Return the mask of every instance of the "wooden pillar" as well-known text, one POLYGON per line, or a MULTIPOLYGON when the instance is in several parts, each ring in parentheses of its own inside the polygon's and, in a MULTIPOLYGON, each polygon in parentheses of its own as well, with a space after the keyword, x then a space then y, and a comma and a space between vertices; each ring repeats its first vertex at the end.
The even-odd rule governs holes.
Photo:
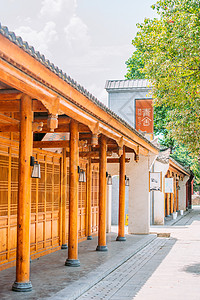
POLYGON ((123 148, 123 153, 120 158, 120 167, 119 186, 119 206, 118 223, 118 236, 116 240, 119 241, 126 241, 125 234, 125 145, 123 148))
POLYGON ((98 244, 96 250, 99 251, 107 251, 108 249, 106 243, 106 195, 107 191, 106 172, 107 168, 106 143, 106 137, 103 135, 101 135, 100 142, 100 151, 99 172, 99 215, 98 236, 98 244))
MULTIPOLYGON (((174 208, 173 204, 174 194, 172 193, 170 193, 170 214, 174 213, 173 212, 173 206, 174 208)), ((172 177, 172 173, 170 171, 169 175, 172 177)), ((174 179, 173 178, 173 180, 174 180, 174 179)))
POLYGON ((67 229, 66 214, 66 210, 67 192, 67 163, 66 152, 66 148, 63 148, 63 166, 62 164, 63 171, 63 175, 62 192, 62 244, 61 249, 66 249, 68 248, 67 243, 67 229))
POLYGON ((31 173, 30 158, 32 154, 32 145, 33 141, 32 126, 33 113, 32 112, 32 99, 26 95, 22 95, 20 103, 20 126, 19 149, 19 162, 18 185, 18 202, 17 225, 17 242, 16 265, 16 280, 13 285, 12 288, 13 291, 22 292, 27 292, 32 290, 32 285, 30 279, 30 224, 31 202, 31 173))
POLYGON ((92 240, 93 238, 91 234, 92 222, 91 223, 92 211, 91 199, 92 181, 92 171, 91 158, 88 158, 87 169, 87 236, 87 240, 92 240))
POLYGON ((176 200, 177 198, 176 205, 176 211, 179 211, 179 190, 178 189, 179 185, 179 181, 177 181, 176 184, 176 200))
MULTIPOLYGON (((169 201, 170 195, 168 192, 166 195, 166 213, 168 217, 170 214, 169 205, 169 201)), ((167 177, 168 179, 170 177, 168 172, 167 177)))
POLYGON ((78 144, 79 142, 78 123, 73 119, 70 124, 70 145, 69 168, 69 228, 68 251, 68 258, 65 263, 66 266, 76 267, 80 266, 80 262, 78 258, 78 188, 79 184, 78 179, 78 175, 79 153, 79 148, 78 144))
POLYGON ((176 202, 177 198, 176 200, 176 174, 174 177, 174 211, 175 213, 177 209, 176 202))

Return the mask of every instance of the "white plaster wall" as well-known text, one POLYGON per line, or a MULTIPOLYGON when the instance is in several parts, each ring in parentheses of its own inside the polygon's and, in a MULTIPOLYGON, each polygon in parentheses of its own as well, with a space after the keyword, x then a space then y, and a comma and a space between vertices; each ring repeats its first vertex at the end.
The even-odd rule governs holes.
POLYGON ((154 225, 164 225, 164 217, 165 213, 164 210, 165 206, 164 204, 165 200, 164 185, 164 179, 169 167, 169 164, 165 164, 158 161, 155 161, 154 166, 154 172, 162 172, 162 192, 158 191, 154 191, 154 205, 153 203, 154 209, 154 225))
POLYGON ((186 184, 189 178, 189 176, 185 176, 183 179, 183 181, 179 181, 180 190, 179 191, 179 209, 182 210, 186 210, 186 184))
MULTIPOLYGON (((106 229, 107 233, 110 232, 111 232, 111 228, 112 212, 112 196, 113 198, 112 191, 112 185, 108 186, 107 187, 107 205, 106 210, 107 218, 106 229)), ((107 164, 107 171, 111 176, 118 175, 119 175, 119 163, 109 163, 111 164, 107 164)))
POLYGON ((112 185, 107 185, 107 202, 106 217, 106 231, 107 233, 111 232, 111 211, 112 195, 112 185))
MULTIPOLYGON (((134 234, 148 234, 150 226, 150 204, 149 181, 149 172, 155 160, 156 156, 152 154, 147 156, 144 156, 140 154, 140 158, 138 163, 135 162, 133 153, 125 156, 130 158, 130 162, 126 164, 126 175, 130 178, 129 195, 129 205, 128 209, 129 221, 128 229, 129 233, 134 234)), ((112 175, 119 175, 119 164, 107 164, 107 171, 112 175)))
POLYGON ((133 156, 131 157, 131 161, 126 167, 126 175, 130 178, 129 195, 129 208, 128 212, 129 216, 129 222, 128 229, 129 233, 134 234, 148 234, 150 226, 150 204, 149 181, 149 170, 151 166, 152 162, 152 157, 140 155, 140 158, 138 164, 133 160, 133 156))

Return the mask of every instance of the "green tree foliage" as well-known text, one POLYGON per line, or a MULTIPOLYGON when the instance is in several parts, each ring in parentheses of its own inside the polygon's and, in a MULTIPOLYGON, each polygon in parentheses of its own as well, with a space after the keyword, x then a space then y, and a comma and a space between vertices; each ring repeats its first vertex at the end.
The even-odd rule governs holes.
POLYGON ((199 96, 200 90, 199 88, 200 82, 200 4, 199 0, 160 0, 152 8, 157 10, 160 19, 145 19, 143 24, 137 24, 139 30, 132 44, 143 54, 144 68, 140 71, 145 74, 147 78, 150 78, 153 85, 153 92, 156 106, 166 106, 168 109, 167 117, 169 121, 167 127, 172 137, 186 146, 189 152, 199 156, 200 130, 200 100, 199 96))
POLYGON ((145 78, 145 75, 142 70, 144 67, 144 56, 142 52, 138 50, 137 50, 135 51, 134 51, 132 56, 126 62, 127 68, 128 70, 126 76, 125 74, 125 78, 130 80, 131 79, 141 79, 145 78))
POLYGON ((200 131, 200 99, 199 95, 200 91, 199 87, 200 83, 200 2, 196 0, 161 0, 151 7, 158 12, 158 19, 145 19, 143 23, 137 25, 139 29, 137 35, 133 41, 133 44, 137 50, 133 54, 131 58, 126 62, 128 71, 125 77, 129 79, 147 78, 151 80, 153 86, 154 104, 154 126, 155 134, 162 134, 161 144, 166 147, 176 148, 172 156, 178 161, 186 166, 190 166, 196 176, 196 184, 200 183, 200 176, 198 160, 199 153, 200 131))

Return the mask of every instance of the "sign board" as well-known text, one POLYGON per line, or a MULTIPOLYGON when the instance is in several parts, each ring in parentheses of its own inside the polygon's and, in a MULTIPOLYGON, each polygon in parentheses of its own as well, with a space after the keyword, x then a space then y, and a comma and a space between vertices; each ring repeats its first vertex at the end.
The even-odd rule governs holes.
POLYGON ((165 193, 174 193, 174 185, 173 178, 165 178, 165 193))
POLYGON ((149 190, 152 191, 162 191, 162 172, 150 172, 149 175, 149 190))
POLYGON ((136 130, 141 131, 148 133, 153 133, 153 112, 152 99, 136 99, 136 130))

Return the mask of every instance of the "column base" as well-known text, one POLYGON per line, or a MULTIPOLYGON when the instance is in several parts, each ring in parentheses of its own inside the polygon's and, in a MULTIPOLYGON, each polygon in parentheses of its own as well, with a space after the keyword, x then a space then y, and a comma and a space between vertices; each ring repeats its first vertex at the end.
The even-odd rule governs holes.
POLYGON ((67 244, 62 244, 61 249, 68 249, 68 248, 67 244))
POLYGON ((103 252, 108 251, 108 250, 107 246, 101 246, 97 245, 96 250, 97 251, 102 251, 103 252))
POLYGON ((93 237, 92 236, 88 236, 87 239, 88 240, 93 240, 93 237))
POLYGON ((22 282, 16 282, 16 280, 12 286, 12 291, 19 292, 28 292, 32 291, 32 285, 30 281, 26 283, 22 282))
POLYGON ((126 237, 124 237, 118 236, 116 239, 116 241, 126 241, 126 237))
POLYGON ((65 263, 65 266, 74 267, 79 267, 80 266, 80 262, 79 259, 67 259, 65 263))

